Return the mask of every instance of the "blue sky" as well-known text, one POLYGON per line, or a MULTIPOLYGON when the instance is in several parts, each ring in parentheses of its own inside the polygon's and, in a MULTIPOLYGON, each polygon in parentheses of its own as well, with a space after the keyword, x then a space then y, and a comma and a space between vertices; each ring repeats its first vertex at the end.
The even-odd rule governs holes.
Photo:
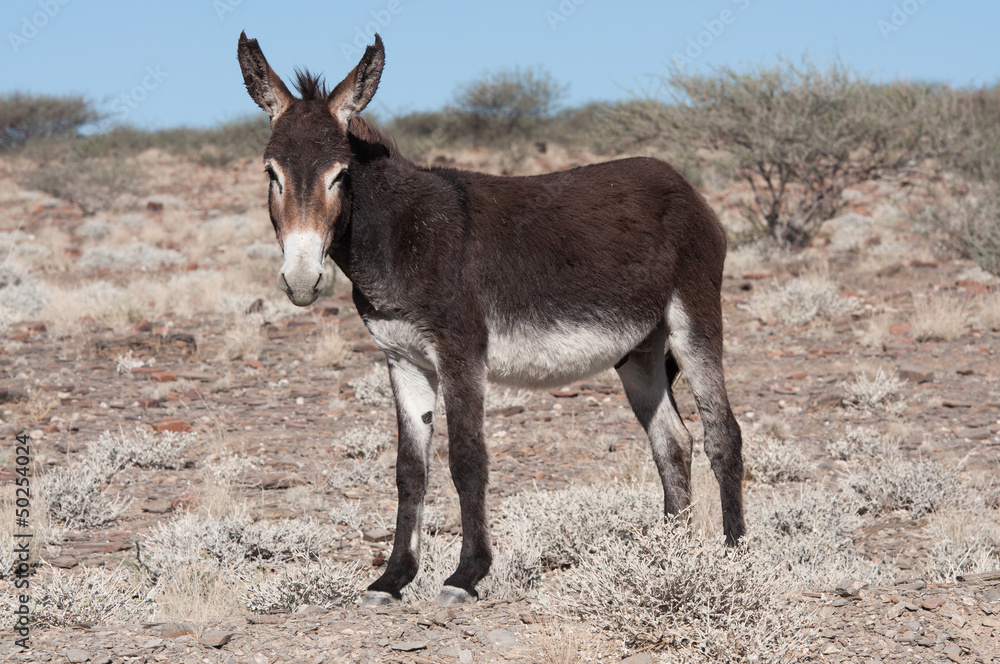
POLYGON ((1000 80, 1000 4, 994 0, 795 0, 706 0, 701 2, 581 0, 514 0, 474 2, 413 0, 279 2, 253 0, 6 0, 0 6, 0 93, 19 91, 53 94, 83 94, 118 120, 144 127, 209 126, 258 111, 244 90, 235 52, 240 30, 258 39, 272 66, 287 80, 297 66, 324 72, 334 84, 355 64, 362 51, 355 47, 377 29, 385 41, 388 62, 374 108, 381 116, 440 107, 452 98, 456 86, 496 69, 542 65, 569 88, 568 104, 628 98, 630 90, 643 89, 679 55, 685 67, 705 71, 713 66, 769 63, 781 55, 798 58, 805 52, 821 64, 838 55, 854 68, 877 78, 948 82, 957 86, 993 84, 1000 80))

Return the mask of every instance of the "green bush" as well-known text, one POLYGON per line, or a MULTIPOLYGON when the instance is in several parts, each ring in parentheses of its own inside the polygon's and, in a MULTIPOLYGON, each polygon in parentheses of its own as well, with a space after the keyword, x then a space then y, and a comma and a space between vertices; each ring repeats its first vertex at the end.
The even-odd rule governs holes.
POLYGON ((456 119, 456 130, 477 142, 488 142, 513 136, 531 137, 534 131, 553 115, 560 101, 566 96, 566 86, 560 84, 546 71, 529 68, 499 71, 460 87, 452 107, 448 110, 456 119))
POLYGON ((0 148, 6 149, 19 147, 33 141, 45 138, 75 136, 82 127, 98 120, 100 116, 84 98, 79 96, 58 97, 43 95, 31 95, 18 93, 0 96, 0 148))
POLYGON ((618 106, 613 118, 623 144, 683 144, 691 150, 706 149, 725 156, 724 165, 732 178, 748 183, 753 193, 753 203, 746 210, 750 224, 776 244, 799 248, 805 246, 823 223, 846 205, 840 194, 847 188, 869 180, 915 168, 921 159, 947 153, 961 129, 965 108, 948 88, 902 83, 878 84, 864 79, 839 62, 824 70, 807 60, 800 66, 784 60, 776 66, 740 70, 722 67, 709 74, 688 73, 676 67, 662 79, 671 104, 650 98, 618 106))

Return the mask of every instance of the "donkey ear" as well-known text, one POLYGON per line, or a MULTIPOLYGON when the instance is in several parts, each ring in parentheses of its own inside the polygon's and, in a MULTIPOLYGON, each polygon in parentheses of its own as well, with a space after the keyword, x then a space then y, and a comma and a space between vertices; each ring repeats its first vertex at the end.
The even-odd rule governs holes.
POLYGON ((260 48, 256 39, 248 39, 243 31, 240 36, 238 44, 238 58, 247 90, 252 99, 265 111, 269 114, 272 121, 291 104, 294 98, 280 78, 268 64, 260 48))
POLYGON ((351 118, 364 110, 376 92, 385 62, 384 46, 381 38, 376 32, 374 45, 368 46, 358 65, 334 88, 327 100, 330 111, 346 126, 351 118))

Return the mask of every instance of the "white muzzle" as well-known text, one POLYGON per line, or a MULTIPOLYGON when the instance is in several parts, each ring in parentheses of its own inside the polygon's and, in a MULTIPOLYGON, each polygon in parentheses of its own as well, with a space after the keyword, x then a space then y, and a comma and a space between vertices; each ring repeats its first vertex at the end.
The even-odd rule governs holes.
POLYGON ((315 301, 326 284, 326 275, 324 267, 324 244, 320 236, 314 232, 292 232, 285 237, 283 246, 284 262, 278 276, 278 285, 288 296, 296 306, 307 306, 315 301))

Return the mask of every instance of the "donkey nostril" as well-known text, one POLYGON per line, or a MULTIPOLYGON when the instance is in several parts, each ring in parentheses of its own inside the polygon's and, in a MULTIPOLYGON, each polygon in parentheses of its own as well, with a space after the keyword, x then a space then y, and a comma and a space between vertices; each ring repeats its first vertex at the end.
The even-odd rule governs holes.
POLYGON ((286 292, 290 292, 291 288, 288 283, 284 273, 281 273, 280 276, 281 281, 284 285, 284 289, 286 292))
POLYGON ((324 274, 320 272, 316 282, 315 283, 313 287, 313 291, 318 290, 319 285, 323 278, 324 274))

